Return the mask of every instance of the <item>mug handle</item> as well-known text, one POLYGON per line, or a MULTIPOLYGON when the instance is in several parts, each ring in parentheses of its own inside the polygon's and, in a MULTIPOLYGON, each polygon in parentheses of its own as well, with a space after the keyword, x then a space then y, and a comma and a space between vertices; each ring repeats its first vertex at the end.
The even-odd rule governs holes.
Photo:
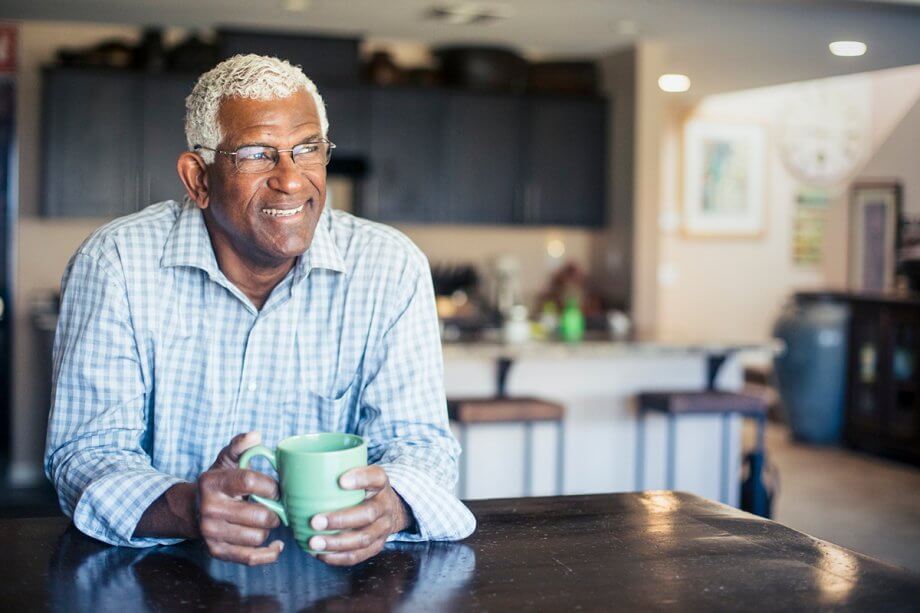
MULTIPOLYGON (((247 469, 252 458, 256 456, 261 456, 267 459, 275 470, 277 470, 275 452, 262 445, 257 445, 245 451, 239 459, 239 469, 247 469)), ((248 498, 265 506, 277 514, 285 526, 288 526, 287 516, 283 505, 278 501, 264 498, 253 494, 248 498)))

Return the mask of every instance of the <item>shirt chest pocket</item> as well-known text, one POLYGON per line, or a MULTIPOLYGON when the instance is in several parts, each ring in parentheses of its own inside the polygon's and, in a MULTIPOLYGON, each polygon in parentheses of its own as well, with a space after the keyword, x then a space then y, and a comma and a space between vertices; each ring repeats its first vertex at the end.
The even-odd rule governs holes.
POLYGON ((334 390, 332 395, 321 394, 309 389, 295 389, 287 395, 284 404, 285 417, 290 435, 304 434, 318 432, 353 432, 358 423, 356 391, 358 387, 356 377, 341 390, 334 390))

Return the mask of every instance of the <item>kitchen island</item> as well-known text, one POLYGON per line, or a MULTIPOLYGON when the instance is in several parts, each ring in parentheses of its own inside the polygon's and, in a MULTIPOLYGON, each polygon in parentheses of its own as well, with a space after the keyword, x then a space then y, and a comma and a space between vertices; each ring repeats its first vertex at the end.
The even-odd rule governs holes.
MULTIPOLYGON (((714 358, 728 357, 718 372, 716 388, 737 391, 742 385, 742 369, 736 353, 739 349, 773 351, 774 347, 737 343, 678 343, 649 340, 628 342, 588 341, 579 343, 539 342, 510 345, 494 342, 444 343, 445 385, 448 397, 488 397, 498 393, 497 364, 502 358, 513 361, 504 391, 511 396, 536 396, 565 405, 563 494, 581 494, 638 490, 636 479, 637 422, 634 398, 638 392, 672 389, 705 390, 714 358)), ((476 424, 467 429, 467 498, 517 497, 524 493, 524 427, 516 424, 476 424)), ((676 488, 714 499, 719 499, 721 428, 721 417, 714 415, 683 416, 677 421, 676 488)), ((534 425, 532 455, 534 479, 533 495, 555 494, 556 433, 552 424, 544 423, 534 425)), ((657 414, 647 417, 644 462, 645 488, 665 488, 665 418, 657 414)), ((729 464, 725 473, 736 483, 742 457, 740 417, 732 416, 729 431, 729 464)), ((739 491, 731 486, 726 502, 737 507, 739 491)))

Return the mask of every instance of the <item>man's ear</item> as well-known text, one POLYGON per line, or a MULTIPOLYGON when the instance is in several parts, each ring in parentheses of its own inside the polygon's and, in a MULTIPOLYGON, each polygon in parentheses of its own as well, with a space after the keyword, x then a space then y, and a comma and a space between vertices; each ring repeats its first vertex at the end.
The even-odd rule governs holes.
POLYGON ((177 171, 187 191, 189 199, 201 209, 207 208, 209 204, 209 183, 207 167, 200 155, 196 153, 187 151, 180 155, 177 162, 177 171))

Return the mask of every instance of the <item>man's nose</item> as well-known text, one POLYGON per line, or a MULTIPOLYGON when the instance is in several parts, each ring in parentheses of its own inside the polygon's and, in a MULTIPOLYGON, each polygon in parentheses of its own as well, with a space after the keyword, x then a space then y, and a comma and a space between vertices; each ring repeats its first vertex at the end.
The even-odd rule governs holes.
POLYGON ((272 169, 269 179, 269 186, 273 189, 286 193, 296 193, 304 189, 307 182, 307 179, 304 173, 294 162, 291 153, 284 152, 279 154, 279 160, 274 169, 272 169))

